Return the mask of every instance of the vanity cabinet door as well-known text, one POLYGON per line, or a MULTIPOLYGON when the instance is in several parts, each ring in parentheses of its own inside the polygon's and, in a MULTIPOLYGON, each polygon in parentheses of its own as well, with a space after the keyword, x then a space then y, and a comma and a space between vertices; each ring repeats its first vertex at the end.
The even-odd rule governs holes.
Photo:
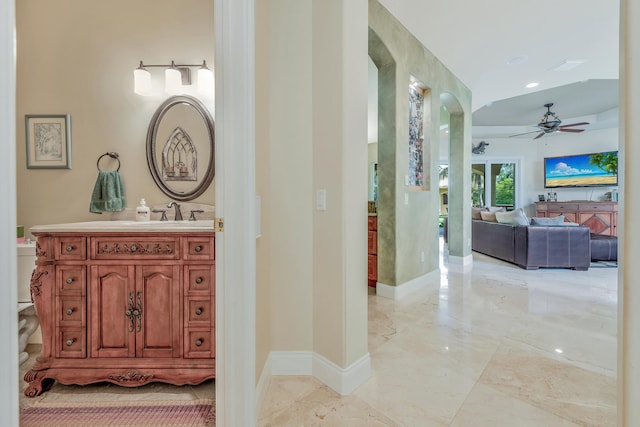
POLYGON ((92 349, 92 357, 129 357, 162 358, 181 357, 179 316, 180 300, 180 287, 179 266, 162 266, 147 265, 141 266, 127 266, 105 265, 92 267, 91 311, 92 349))
POLYGON ((135 357, 135 331, 136 325, 135 318, 132 312, 135 308, 135 266, 100 265, 91 267, 89 301, 91 317, 90 321, 91 339, 91 357, 135 357))
POLYGON ((175 265, 165 266, 138 266, 136 273, 136 307, 142 312, 138 323, 136 323, 136 357, 172 358, 181 356, 180 329, 180 291, 179 266, 175 265))

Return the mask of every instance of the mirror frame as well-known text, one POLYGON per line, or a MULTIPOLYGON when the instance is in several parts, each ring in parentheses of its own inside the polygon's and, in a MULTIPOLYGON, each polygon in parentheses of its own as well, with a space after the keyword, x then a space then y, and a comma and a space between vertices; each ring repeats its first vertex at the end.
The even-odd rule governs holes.
POLYGON ((148 128, 146 140, 146 153, 148 166, 154 181, 163 193, 175 200, 180 201, 189 201, 198 197, 204 193, 211 183, 215 175, 215 129, 214 120, 204 104, 196 98, 185 95, 171 96, 161 104, 152 117, 148 128), (187 104, 196 110, 200 115, 204 122, 208 132, 210 141, 210 151, 208 159, 209 161, 207 169, 200 183, 196 185, 192 191, 186 192, 177 192, 171 189, 164 181, 161 176, 159 166, 156 159, 156 138, 161 121, 171 108, 182 104, 187 104))

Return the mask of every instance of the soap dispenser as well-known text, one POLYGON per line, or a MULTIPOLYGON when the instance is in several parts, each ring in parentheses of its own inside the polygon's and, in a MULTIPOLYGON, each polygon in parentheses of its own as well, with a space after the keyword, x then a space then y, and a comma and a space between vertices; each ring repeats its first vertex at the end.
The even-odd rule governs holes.
POLYGON ((147 205, 146 207, 146 202, 144 198, 142 198, 139 205, 136 209, 136 221, 149 221, 150 219, 150 209, 147 205))

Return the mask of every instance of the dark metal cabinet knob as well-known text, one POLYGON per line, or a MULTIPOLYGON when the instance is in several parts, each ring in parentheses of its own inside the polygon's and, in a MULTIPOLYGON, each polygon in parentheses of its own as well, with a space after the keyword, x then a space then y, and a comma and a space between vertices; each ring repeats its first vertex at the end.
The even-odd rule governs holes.
POLYGON ((203 248, 201 248, 203 247, 199 245, 194 248, 195 252, 199 253, 200 252, 201 252, 203 248))
POLYGON ((197 315, 201 315, 203 312, 202 308, 198 308, 195 310, 195 314, 197 315))
POLYGON ((70 246, 66 246, 66 248, 65 248, 67 252, 72 252, 74 248, 72 247, 74 246, 68 245, 70 246))
POLYGON ((74 281, 74 279, 70 277, 66 279, 66 283, 68 284, 72 284, 74 281))
POLYGON ((197 347, 202 346, 203 342, 201 339, 198 339, 198 341, 197 339, 195 343, 197 347))
POLYGON ((72 315, 74 312, 75 311, 71 308, 70 308, 66 310, 66 314, 68 315, 72 315))
POLYGON ((196 284, 201 284, 203 282, 203 278, 201 277, 197 277, 195 280, 196 284))
POLYGON ((70 339, 66 341, 66 346, 71 346, 75 343, 76 339, 74 338, 70 339))

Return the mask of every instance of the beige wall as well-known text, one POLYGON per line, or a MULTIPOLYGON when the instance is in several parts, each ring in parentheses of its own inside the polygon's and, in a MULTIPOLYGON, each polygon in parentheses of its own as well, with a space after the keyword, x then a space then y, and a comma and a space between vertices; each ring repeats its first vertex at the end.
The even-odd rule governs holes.
POLYGON ((367 169, 364 161, 367 157, 367 101, 368 97, 367 18, 367 0, 326 0, 313 2, 312 15, 313 117, 313 190, 326 189, 327 211, 313 210, 313 328, 314 350, 341 367, 349 366, 367 353, 367 169))
MULTIPOLYGON (((179 63, 197 64, 204 59, 212 66, 214 51, 213 0, 200 0, 143 2, 119 0, 105 2, 28 0, 16 2, 17 38, 17 164, 17 218, 27 229, 33 225, 62 222, 109 219, 109 214, 89 214, 90 197, 97 175, 96 160, 107 151, 118 151, 122 165, 120 171, 125 187, 127 207, 135 207, 143 196, 150 205, 164 203, 170 200, 154 184, 146 163, 145 142, 148 124, 155 110, 169 95, 143 97, 133 94, 133 71, 141 59, 150 64, 166 64, 172 59, 179 63), (35 170, 26 168, 25 131, 24 114, 71 114, 72 170, 35 170)), ((213 184, 197 202, 214 204, 213 184)), ((163 77, 160 69, 150 69, 158 84, 163 77)), ((213 101, 203 99, 213 115, 213 101)))
POLYGON ((257 167, 257 188, 263 200, 263 241, 258 241, 258 269, 268 260, 269 266, 257 277, 259 294, 269 301, 268 309, 258 300, 258 324, 269 322, 269 340, 258 339, 257 372, 261 372, 270 345, 270 351, 305 351, 317 353, 343 368, 366 354, 366 273, 367 172, 364 160, 367 156, 367 82, 366 78, 354 83, 347 76, 367 74, 366 39, 366 1, 264 0, 257 5, 257 74, 267 87, 259 89, 257 95, 269 98, 257 101, 257 162, 265 165, 257 167), (327 211, 315 211, 315 191, 322 188, 327 190, 327 211))
POLYGON ((640 48, 640 29, 637 24, 640 19, 640 7, 636 0, 621 0, 620 65, 620 177, 623 183, 620 189, 619 246, 620 252, 618 264, 622 266, 618 276, 618 363, 617 367, 618 401, 618 415, 617 426, 623 427, 640 425, 640 408, 637 403, 640 399, 640 326, 640 289, 637 284, 640 273, 640 223, 636 216, 640 208, 640 200, 637 189, 640 178, 640 169, 638 165, 640 158, 640 120, 640 58, 637 54, 640 48))

